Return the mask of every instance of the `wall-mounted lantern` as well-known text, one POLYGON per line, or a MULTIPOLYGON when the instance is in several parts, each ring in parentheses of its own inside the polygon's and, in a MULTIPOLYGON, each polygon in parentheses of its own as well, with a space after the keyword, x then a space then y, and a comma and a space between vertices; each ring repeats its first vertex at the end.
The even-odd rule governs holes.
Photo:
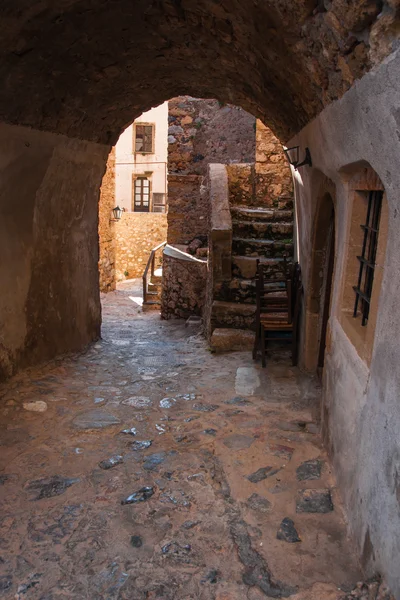
POLYGON ((312 163, 310 151, 308 147, 305 150, 305 157, 303 161, 299 162, 299 146, 288 148, 284 148, 285 154, 290 164, 297 170, 299 167, 307 165, 311 167, 312 163))
POLYGON ((113 210, 112 208, 113 217, 112 221, 118 221, 121 219, 123 211, 119 206, 116 206, 113 210))

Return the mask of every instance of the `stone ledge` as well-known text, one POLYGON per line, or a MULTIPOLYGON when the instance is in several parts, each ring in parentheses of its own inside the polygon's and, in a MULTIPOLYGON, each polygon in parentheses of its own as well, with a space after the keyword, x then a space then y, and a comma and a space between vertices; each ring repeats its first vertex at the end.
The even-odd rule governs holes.
POLYGON ((213 331, 210 342, 211 348, 214 352, 241 351, 246 350, 250 350, 253 348, 255 335, 254 332, 247 330, 228 328, 218 328, 213 331))

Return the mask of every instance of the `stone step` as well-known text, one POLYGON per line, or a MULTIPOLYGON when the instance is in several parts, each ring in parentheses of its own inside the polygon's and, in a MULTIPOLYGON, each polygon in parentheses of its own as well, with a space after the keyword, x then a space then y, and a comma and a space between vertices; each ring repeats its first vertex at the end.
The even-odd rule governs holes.
POLYGON ((265 239, 267 238, 275 240, 286 239, 292 239, 293 233, 293 223, 289 222, 273 222, 241 221, 233 220, 232 224, 233 226, 233 236, 238 238, 247 239, 247 238, 254 239, 265 239))
POLYGON ((293 197, 280 197, 282 198, 275 199, 273 202, 273 206, 275 209, 284 210, 293 210, 294 208, 294 202, 293 197))
POLYGON ((160 282, 156 283, 149 282, 148 287, 148 292, 161 293, 162 288, 162 284, 160 282))
MULTIPOLYGON (((214 299, 225 302, 231 302, 245 304, 256 304, 256 286, 255 279, 232 278, 231 282, 222 282, 215 285, 214 292, 214 299)), ((269 288, 276 287, 276 285, 268 284, 264 287, 269 288)), ((282 287, 282 291, 285 289, 284 284, 278 286, 282 287)))
POLYGON ((243 221, 259 221, 276 222, 293 221, 293 210, 282 210, 271 208, 236 206, 231 206, 231 211, 232 219, 243 221))
POLYGON ((254 343, 255 334, 253 331, 240 329, 226 328, 216 328, 213 332, 211 337, 210 344, 212 351, 216 352, 239 351, 245 351, 252 350, 254 343))
MULTIPOLYGON (((232 256, 232 276, 237 278, 250 279, 254 278, 256 275, 256 263, 258 257, 236 255, 238 256, 232 256)), ((267 258, 259 257, 261 263, 265 266, 266 278, 270 278, 272 279, 281 277, 284 273, 284 262, 283 258, 267 258)), ((286 262, 288 267, 292 264, 293 260, 290 256, 286 262)))
POLYGON ((263 256, 269 258, 276 258, 285 256, 290 257, 293 255, 293 246, 292 239, 290 242, 269 240, 267 239, 255 239, 233 238, 232 243, 232 253, 235 255, 260 257, 263 256))
POLYGON ((150 289, 148 289, 146 296, 146 301, 160 301, 161 299, 161 288, 158 288, 160 289, 150 291, 150 289))
POLYGON ((211 316, 211 326, 212 330, 219 328, 252 329, 255 327, 255 320, 256 304, 249 304, 229 302, 215 300, 212 305, 211 316))
POLYGON ((160 311, 161 309, 161 302, 151 300, 152 301, 147 301, 143 302, 142 309, 143 312, 156 311, 160 311))
POLYGON ((150 277, 150 283, 155 284, 161 284, 162 282, 162 275, 154 275, 150 277))

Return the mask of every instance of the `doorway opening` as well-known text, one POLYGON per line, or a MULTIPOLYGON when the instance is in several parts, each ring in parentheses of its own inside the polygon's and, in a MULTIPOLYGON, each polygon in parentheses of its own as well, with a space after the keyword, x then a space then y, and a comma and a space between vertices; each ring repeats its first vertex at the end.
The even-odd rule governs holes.
POLYGON ((335 213, 333 197, 333 190, 322 194, 318 203, 314 225, 310 281, 309 290, 306 306, 305 351, 304 359, 306 368, 317 373, 322 377, 328 339, 328 326, 331 308, 331 296, 334 268, 335 246, 335 213))

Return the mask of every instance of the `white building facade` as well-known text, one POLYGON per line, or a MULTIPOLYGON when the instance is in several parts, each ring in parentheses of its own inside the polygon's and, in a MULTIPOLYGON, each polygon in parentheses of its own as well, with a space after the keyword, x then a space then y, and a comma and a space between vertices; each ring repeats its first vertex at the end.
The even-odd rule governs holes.
POLYGON ((115 166, 115 184, 116 204, 128 212, 167 212, 167 170, 168 148, 168 101, 144 113, 129 126, 121 135, 116 145, 115 166))

